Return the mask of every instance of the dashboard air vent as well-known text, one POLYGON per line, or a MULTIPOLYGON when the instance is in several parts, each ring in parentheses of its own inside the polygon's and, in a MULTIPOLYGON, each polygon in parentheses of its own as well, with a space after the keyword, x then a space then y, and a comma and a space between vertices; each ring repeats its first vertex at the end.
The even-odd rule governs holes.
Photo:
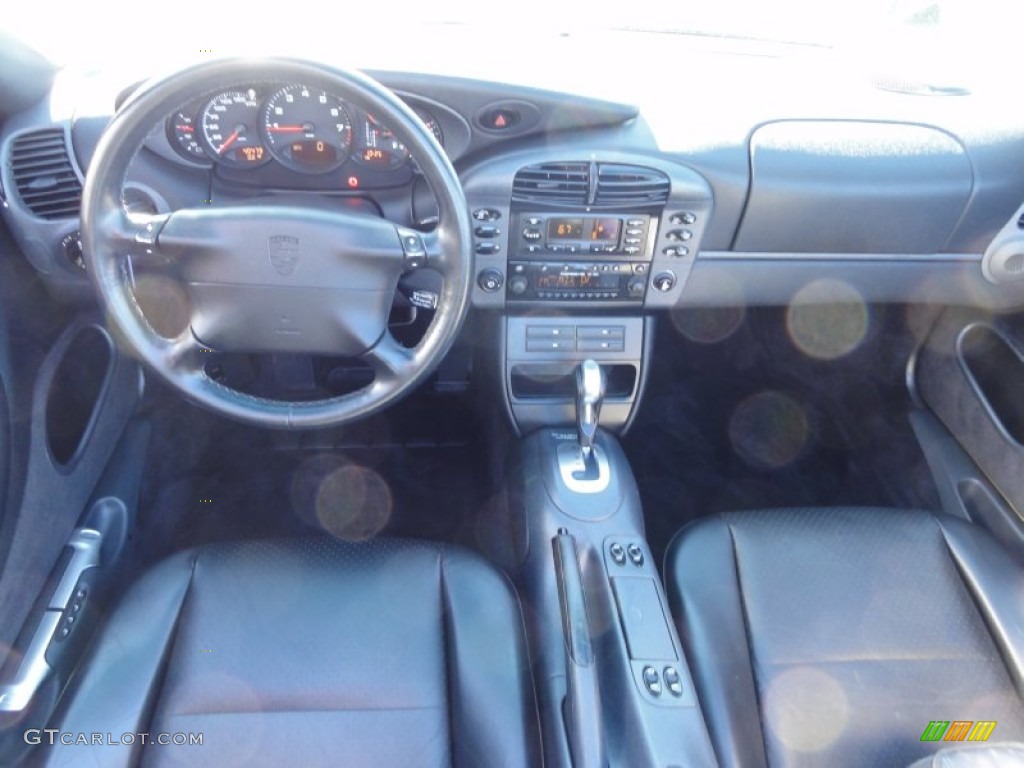
POLYGON ((1022 215, 1018 218, 1017 224, 1018 228, 1023 229, 1024 229, 1024 214, 1020 214, 1022 215))
POLYGON ((610 206, 661 205, 667 202, 670 190, 670 179, 663 173, 653 169, 638 166, 600 163, 598 167, 598 179, 594 204, 602 206, 610 206))
POLYGON ((82 187, 69 156, 64 129, 59 128, 34 131, 20 135, 13 142, 10 152, 10 167, 17 194, 28 208, 39 217, 46 219, 78 217, 81 199, 82 187))
POLYGON ((587 204, 590 182, 590 163, 574 162, 576 163, 549 163, 527 166, 519 170, 514 178, 513 189, 513 197, 518 200, 583 205, 587 204))

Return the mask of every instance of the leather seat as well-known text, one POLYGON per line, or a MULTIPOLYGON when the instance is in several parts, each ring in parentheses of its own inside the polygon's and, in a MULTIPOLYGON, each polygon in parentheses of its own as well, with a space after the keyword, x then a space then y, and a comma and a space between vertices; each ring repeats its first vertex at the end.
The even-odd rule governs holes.
POLYGON ((57 745, 44 756, 50 765, 315 766, 536 766, 540 762, 536 705, 518 601, 508 581, 482 559, 458 548, 386 539, 358 545, 318 539, 223 544, 178 554, 153 569, 130 589, 98 637, 55 727, 72 735, 97 733, 122 742, 121 734, 202 734, 202 745, 57 745))
POLYGON ((860 508, 788 509, 726 514, 703 519, 681 530, 668 549, 665 567, 667 593, 719 761, 725 766, 905 766, 950 745, 949 741, 921 741, 931 721, 996 721, 991 741, 1024 741, 1024 570, 984 531, 962 520, 923 512, 860 508))

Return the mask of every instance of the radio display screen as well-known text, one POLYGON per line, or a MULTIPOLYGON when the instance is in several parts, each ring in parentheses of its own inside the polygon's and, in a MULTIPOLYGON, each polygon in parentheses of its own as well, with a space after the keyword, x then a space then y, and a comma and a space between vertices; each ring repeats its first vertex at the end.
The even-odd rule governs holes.
POLYGON ((580 290, 604 290, 617 289, 619 285, 618 275, 608 273, 596 274, 584 272, 551 272, 536 274, 536 289, 541 290, 563 289, 580 290))
POLYGON ((559 217, 548 219, 547 225, 547 237, 549 241, 569 240, 576 241, 617 242, 621 229, 622 220, 614 218, 581 218, 559 217))

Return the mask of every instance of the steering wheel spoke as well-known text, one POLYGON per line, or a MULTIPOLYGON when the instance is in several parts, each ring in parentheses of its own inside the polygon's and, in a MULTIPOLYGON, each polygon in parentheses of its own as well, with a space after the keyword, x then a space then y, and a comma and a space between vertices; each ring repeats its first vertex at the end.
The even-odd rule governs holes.
POLYGON ((404 347, 389 333, 385 332, 379 341, 363 355, 375 373, 377 380, 387 382, 401 379, 408 375, 414 360, 412 351, 404 347))

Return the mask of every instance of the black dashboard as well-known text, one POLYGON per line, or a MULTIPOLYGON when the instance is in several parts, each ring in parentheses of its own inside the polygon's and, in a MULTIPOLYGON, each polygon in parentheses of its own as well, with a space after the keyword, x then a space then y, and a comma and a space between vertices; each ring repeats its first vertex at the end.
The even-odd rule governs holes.
MULTIPOLYGON (((1000 308, 1019 305, 1018 274, 1004 267, 1019 250, 1017 220, 1024 195, 1023 146, 1007 117, 981 124, 994 107, 978 95, 928 99, 844 83, 837 98, 810 102, 802 95, 804 72, 778 76, 785 63, 769 59, 738 63, 715 78, 722 108, 716 109, 702 80, 686 81, 689 97, 705 100, 702 112, 664 99, 657 84, 632 83, 633 104, 532 87, 439 74, 378 71, 369 73, 401 96, 443 147, 459 173, 471 210, 494 213, 477 227, 475 307, 516 311, 533 306, 655 309, 730 304, 786 304, 810 283, 839 280, 865 301, 979 302, 1000 308), (591 228, 580 237, 536 237, 533 221, 591 228), (636 187, 639 196, 610 198, 612 184, 636 187), (614 243, 601 240, 593 225, 603 222, 615 228, 614 243)), ((164 211, 200 205, 231 205, 267 195, 311 195, 329 205, 357 203, 410 226, 429 228, 436 212, 413 159, 372 114, 296 82, 226 82, 214 92, 197 93, 153 128, 133 167, 124 197, 133 210, 164 211)), ((43 100, 10 116, 3 124, 0 170, 5 218, 27 257, 57 293, 73 298, 90 294, 75 248, 75 205, 93 148, 109 118, 133 88, 83 81, 61 74, 43 100), (31 161, 42 151, 53 164, 36 173, 31 161)))

